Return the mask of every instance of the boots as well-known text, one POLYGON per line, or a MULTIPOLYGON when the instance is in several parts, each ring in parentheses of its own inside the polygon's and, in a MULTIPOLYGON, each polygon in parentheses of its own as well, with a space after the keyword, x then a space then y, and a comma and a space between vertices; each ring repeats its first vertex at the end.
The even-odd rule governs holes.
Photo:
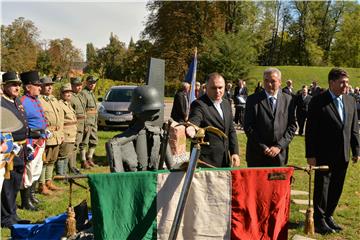
POLYGON ((57 191, 62 189, 61 188, 56 186, 56 185, 53 184, 52 180, 46 180, 46 186, 49 190, 53 191, 57 191))
POLYGON ((30 188, 28 188, 20 190, 21 198, 21 208, 24 209, 32 211, 38 211, 37 207, 33 205, 31 201, 30 200, 30 188))
POLYGON ((65 169, 65 162, 64 158, 58 158, 57 162, 56 163, 56 171, 57 175, 64 176, 66 172, 65 169))
POLYGON ((88 152, 87 159, 88 164, 92 167, 98 167, 98 165, 96 165, 93 161, 93 157, 95 150, 95 148, 89 148, 88 152))
POLYGON ((81 168, 86 169, 90 169, 91 167, 88 162, 87 160, 83 161, 81 163, 81 168))
POLYGON ((82 160, 81 164, 81 168, 86 169, 90 169, 91 167, 88 162, 86 158, 86 150, 82 149, 80 153, 81 153, 81 160, 82 160))
POLYGON ((36 186, 36 182, 34 182, 30 188, 30 201, 35 205, 36 203, 36 205, 40 203, 39 199, 36 198, 35 192, 36 186))
POLYGON ((53 193, 47 188, 46 184, 42 183, 39 183, 39 193, 45 195, 50 195, 53 193))
POLYGON ((90 157, 87 161, 88 165, 91 167, 98 167, 98 165, 93 162, 91 158, 90 157))

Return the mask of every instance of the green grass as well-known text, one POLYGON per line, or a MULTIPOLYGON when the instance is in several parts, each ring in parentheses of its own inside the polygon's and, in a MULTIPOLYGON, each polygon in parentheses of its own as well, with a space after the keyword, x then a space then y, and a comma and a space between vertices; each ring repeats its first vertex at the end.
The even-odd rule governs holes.
MULTIPOLYGON (((342 196, 338 207, 335 212, 334 218, 345 228, 341 233, 332 234, 328 236, 322 236, 317 234, 312 238, 321 239, 333 240, 348 239, 357 239, 360 234, 360 190, 359 185, 360 179, 359 175, 360 169, 360 163, 356 164, 350 164, 342 196)), ((18 214, 23 218, 29 219, 35 222, 41 222, 44 218, 62 213, 65 211, 68 204, 68 185, 62 182, 57 184, 62 186, 65 190, 48 197, 38 196, 43 203, 39 206, 42 210, 38 212, 31 212, 22 210, 18 210, 18 214)), ((290 150, 289 165, 306 166, 306 162, 304 152, 304 138, 296 135, 290 146, 290 150)), ((289 239, 296 234, 304 235, 303 232, 304 215, 298 211, 301 209, 306 209, 306 206, 298 206, 291 204, 289 239)), ((106 164, 106 155, 104 145, 107 140, 117 134, 119 131, 108 131, 110 132, 99 131, 99 144, 96 151, 97 159, 106 164)), ((292 189, 308 191, 308 175, 302 171, 295 171, 294 176, 294 180, 292 184, 292 189)), ((83 199, 87 200, 89 207, 91 204, 89 191, 81 188, 77 186, 73 186, 73 205, 79 204, 83 199)), ((246 168, 245 155, 246 136, 239 133, 238 137, 240 145, 241 166, 246 168)), ((109 172, 108 167, 104 166, 85 172, 86 173, 109 172)), ((11 235, 9 229, 2 229, 1 238, 5 239, 11 235)), ((86 179, 76 180, 87 187, 86 179)), ((307 199, 306 196, 302 199, 307 199)))
MULTIPOLYGON (((332 67, 314 67, 292 66, 276 66, 282 73, 282 79, 283 83, 282 86, 284 87, 287 79, 292 79, 293 81, 294 88, 297 92, 297 90, 301 89, 302 85, 310 85, 314 79, 323 89, 328 87, 327 79, 328 73, 332 67)), ((248 76, 247 84, 251 93, 255 88, 258 81, 262 82, 263 78, 263 71, 269 66, 256 66, 252 67, 248 76)), ((348 72, 350 76, 350 85, 354 86, 360 86, 360 68, 345 68, 348 72)))

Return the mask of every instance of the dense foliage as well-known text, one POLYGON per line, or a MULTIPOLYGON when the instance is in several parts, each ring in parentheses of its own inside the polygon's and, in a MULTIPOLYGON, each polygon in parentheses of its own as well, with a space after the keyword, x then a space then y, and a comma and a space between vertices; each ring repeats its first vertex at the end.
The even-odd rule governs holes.
POLYGON ((248 76, 249 67, 257 65, 264 66, 287 65, 310 66, 333 66, 360 67, 360 6, 358 1, 276 1, 151 1, 147 4, 148 14, 141 40, 134 42, 131 38, 129 44, 122 41, 114 34, 110 32, 109 43, 101 48, 95 48, 90 39, 86 47, 85 59, 69 38, 46 40, 39 40, 39 31, 32 21, 20 17, 8 26, 1 25, 1 43, 2 71, 12 70, 23 71, 37 68, 43 73, 67 77, 72 69, 84 65, 86 73, 113 80, 140 83, 145 81, 150 57, 166 59, 166 78, 168 82, 177 82, 183 80, 196 47, 198 54, 198 80, 202 81, 207 73, 214 71, 221 72, 229 81, 248 76))

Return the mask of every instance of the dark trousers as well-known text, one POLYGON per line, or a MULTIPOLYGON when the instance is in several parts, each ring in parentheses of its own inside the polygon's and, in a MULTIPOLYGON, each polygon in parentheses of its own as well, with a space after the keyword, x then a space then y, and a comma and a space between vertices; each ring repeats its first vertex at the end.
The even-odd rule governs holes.
POLYGON ((235 107, 235 112, 234 121, 236 124, 240 124, 243 128, 244 124, 244 118, 245 110, 245 106, 239 106, 239 105, 235 107))
POLYGON ((345 178, 348 165, 348 161, 334 166, 330 166, 330 171, 315 171, 314 188, 313 202, 314 208, 314 220, 318 220, 322 218, 332 216, 338 204, 343 188, 345 178))
POLYGON ((300 114, 298 114, 297 117, 297 121, 299 129, 298 133, 300 134, 298 135, 303 135, 304 131, 304 127, 306 119, 306 115, 300 114))
POLYGON ((14 167, 13 171, 11 171, 10 175, 10 179, 4 179, 3 186, 1 194, 1 225, 3 226, 10 225, 15 223, 16 211, 17 207, 16 206, 16 198, 21 186, 22 178, 24 170, 24 164, 23 159, 18 157, 14 157, 14 167))

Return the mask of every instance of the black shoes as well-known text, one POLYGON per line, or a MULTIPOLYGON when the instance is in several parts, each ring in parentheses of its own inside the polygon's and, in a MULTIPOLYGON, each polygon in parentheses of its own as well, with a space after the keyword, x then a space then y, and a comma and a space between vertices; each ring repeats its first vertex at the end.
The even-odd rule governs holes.
POLYGON ((30 197, 30 188, 28 188, 20 190, 21 198, 21 209, 24 209, 32 211, 38 211, 38 208, 31 202, 30 197))
POLYGON ((34 182, 30 188, 30 200, 33 205, 36 205, 40 203, 40 201, 37 197, 36 199, 35 191, 36 187, 36 182, 34 182))
POLYGON ((328 217, 326 217, 325 220, 328 226, 338 232, 343 230, 343 228, 338 225, 334 220, 332 216, 328 217))
POLYGON ((328 225, 324 218, 318 220, 315 220, 314 224, 315 226, 315 232, 323 235, 328 234, 335 233, 336 231, 328 225))
POLYGON ((74 174, 75 175, 81 175, 81 173, 79 169, 75 167, 73 167, 69 169, 70 173, 74 174))

